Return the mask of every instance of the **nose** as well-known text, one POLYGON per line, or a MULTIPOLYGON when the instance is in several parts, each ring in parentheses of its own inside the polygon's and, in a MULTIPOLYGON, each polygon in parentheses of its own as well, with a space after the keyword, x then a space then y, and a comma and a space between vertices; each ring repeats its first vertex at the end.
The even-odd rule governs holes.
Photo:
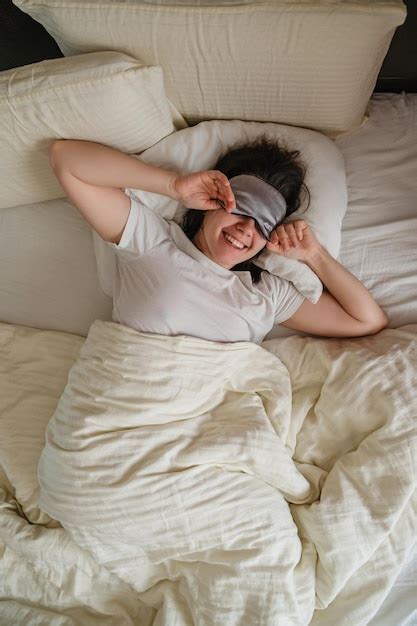
POLYGON ((249 236, 249 237, 254 234, 253 233, 256 227, 255 226, 255 221, 252 217, 242 216, 237 225, 238 230, 240 230, 245 236, 249 236))

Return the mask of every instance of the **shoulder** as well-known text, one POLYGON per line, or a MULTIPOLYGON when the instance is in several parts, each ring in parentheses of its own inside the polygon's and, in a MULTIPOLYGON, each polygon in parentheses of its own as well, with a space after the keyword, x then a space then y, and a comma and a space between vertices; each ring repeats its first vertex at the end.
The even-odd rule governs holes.
POLYGON ((262 283, 265 288, 269 289, 272 297, 275 311, 275 323, 281 323, 291 317, 301 306, 306 299, 298 290, 291 281, 288 280, 264 270, 261 277, 262 283))
POLYGON ((167 221, 135 197, 130 194, 130 210, 128 218, 118 243, 110 244, 119 253, 121 258, 131 259, 148 252, 166 240, 170 238, 169 225, 167 221))
POLYGON ((285 279, 271 273, 267 270, 262 269, 260 278, 259 282, 254 285, 257 286, 261 289, 268 289, 272 294, 277 295, 287 286, 293 284, 285 279))

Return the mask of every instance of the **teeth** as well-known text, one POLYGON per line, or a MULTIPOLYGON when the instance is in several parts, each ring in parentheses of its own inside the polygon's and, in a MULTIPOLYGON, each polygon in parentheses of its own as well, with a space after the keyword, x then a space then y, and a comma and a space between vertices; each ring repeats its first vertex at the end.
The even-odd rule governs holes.
POLYGON ((242 243, 235 239, 231 236, 226 233, 224 233, 225 239, 234 247, 238 249, 242 249, 245 247, 242 243))

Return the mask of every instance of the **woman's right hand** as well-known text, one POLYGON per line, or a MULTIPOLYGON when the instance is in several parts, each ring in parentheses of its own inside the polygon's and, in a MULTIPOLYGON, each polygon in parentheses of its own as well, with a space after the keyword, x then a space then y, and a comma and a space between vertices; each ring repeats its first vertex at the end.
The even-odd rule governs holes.
POLYGON ((185 175, 178 175, 173 184, 174 192, 176 198, 184 207, 205 210, 212 210, 223 208, 230 213, 236 205, 234 195, 227 176, 218 170, 204 170, 185 175))

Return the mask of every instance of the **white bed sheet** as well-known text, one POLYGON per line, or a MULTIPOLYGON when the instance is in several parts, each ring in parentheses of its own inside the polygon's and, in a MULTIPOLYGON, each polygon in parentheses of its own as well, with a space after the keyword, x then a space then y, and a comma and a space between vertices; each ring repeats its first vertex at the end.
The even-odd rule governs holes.
MULTIPOLYGON (((388 316, 390 328, 414 322, 417 318, 417 94, 397 94, 374 94, 370 102, 368 122, 361 130, 335 141, 345 157, 348 188, 348 209, 343 222, 341 251, 339 260, 366 285, 388 316)), ((410 554, 406 565, 399 575, 386 599, 369 626, 417 626, 417 542, 410 554)))
POLYGON ((387 313, 390 327, 397 327, 417 321, 417 94, 375 94, 371 100, 369 121, 361 130, 336 141, 344 156, 348 183, 348 209, 343 222, 340 261, 364 283, 387 313))
MULTIPOLYGON (((335 141, 345 158, 348 192, 348 207, 342 225, 342 239, 339 261, 365 284, 389 318, 389 327, 394 328, 417 322, 417 94, 397 94, 374 94, 370 102, 367 123, 357 131, 335 141)), ((267 338, 288 336, 295 333, 283 327, 275 327, 267 338)))
MULTIPOLYGON (((341 251, 339 260, 364 283, 388 315, 390 328, 417 321, 417 94, 373 94, 369 109, 369 120, 361 130, 335 141, 345 157, 348 188, 348 209, 343 222, 341 251)), ((386 599, 369 626, 417 626, 417 542, 410 554, 407 562, 386 599)))

